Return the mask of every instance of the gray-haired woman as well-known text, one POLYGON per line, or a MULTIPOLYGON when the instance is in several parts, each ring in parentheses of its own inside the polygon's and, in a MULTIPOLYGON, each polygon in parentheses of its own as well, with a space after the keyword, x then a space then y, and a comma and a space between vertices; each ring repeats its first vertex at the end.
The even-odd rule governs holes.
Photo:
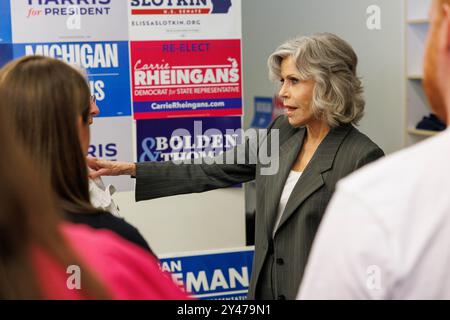
POLYGON ((267 139, 268 149, 279 148, 279 170, 273 175, 261 175, 261 163, 227 164, 187 164, 177 165, 171 162, 157 163, 138 163, 110 162, 97 159, 90 159, 90 166, 97 171, 96 175, 112 175, 127 174, 136 176, 136 197, 138 201, 179 194, 198 192, 231 186, 237 183, 256 180, 257 190, 255 251, 252 275, 248 297, 252 299, 295 299, 315 234, 338 180, 366 164, 384 156, 383 151, 367 137, 354 127, 363 115, 364 105, 361 83, 356 74, 357 57, 350 45, 335 35, 326 33, 307 37, 301 37, 282 44, 270 57, 268 61, 271 77, 280 81, 281 85, 279 93, 286 109, 286 115, 279 116, 269 127, 269 134, 278 129, 279 141, 271 146, 272 139, 267 139))

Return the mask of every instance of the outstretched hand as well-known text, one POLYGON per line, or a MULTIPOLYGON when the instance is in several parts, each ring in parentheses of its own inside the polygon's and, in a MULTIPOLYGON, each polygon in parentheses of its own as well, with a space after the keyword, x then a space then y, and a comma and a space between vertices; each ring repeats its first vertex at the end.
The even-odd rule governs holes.
POLYGON ((136 168, 135 163, 104 160, 92 157, 87 157, 86 159, 88 167, 92 169, 89 173, 89 177, 93 179, 102 176, 110 176, 127 175, 136 176, 136 168))

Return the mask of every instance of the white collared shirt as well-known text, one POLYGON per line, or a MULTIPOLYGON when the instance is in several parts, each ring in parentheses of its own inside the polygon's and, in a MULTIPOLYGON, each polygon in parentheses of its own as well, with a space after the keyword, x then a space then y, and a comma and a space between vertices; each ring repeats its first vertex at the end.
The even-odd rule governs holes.
POLYGON ((407 149, 367 166, 339 182, 336 192, 329 205, 315 239, 299 293, 298 299, 450 299, 450 128, 445 132, 407 149))
POLYGON ((114 186, 110 184, 105 186, 100 176, 94 179, 89 179, 89 191, 91 203, 94 207, 109 212, 118 217, 120 217, 119 210, 117 206, 113 201, 112 196, 116 190, 114 186))

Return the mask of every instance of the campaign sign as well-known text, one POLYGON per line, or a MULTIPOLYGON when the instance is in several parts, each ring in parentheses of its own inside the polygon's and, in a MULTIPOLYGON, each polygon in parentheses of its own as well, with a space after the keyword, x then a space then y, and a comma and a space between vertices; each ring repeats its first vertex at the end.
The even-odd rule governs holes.
POLYGON ((254 247, 245 247, 241 248, 212 251, 177 254, 160 256, 160 266, 163 271, 170 272, 173 280, 177 285, 184 289, 189 296, 202 300, 245 300, 247 296, 252 268, 252 264, 254 252, 254 247))
POLYGON ((12 0, 11 4, 13 39, 15 43, 46 42, 91 41, 128 41, 128 16, 127 11, 128 5, 127 1, 121 0, 12 0))
POLYGON ((88 76, 91 93, 95 94, 99 108, 101 109, 100 117, 128 116, 131 115, 131 105, 129 79, 129 66, 128 43, 124 42, 85 42, 63 43, 41 43, 19 44, 14 44, 14 58, 26 55, 41 55, 48 56, 66 61, 67 63, 77 65, 86 70, 88 76))
POLYGON ((272 120, 273 102, 271 97, 254 97, 254 113, 253 120, 251 126, 253 128, 261 128, 263 129, 268 127, 272 120))
POLYGON ((192 40, 209 39, 240 39, 242 36, 241 13, 241 0, 129 0, 129 13, 130 39, 133 41, 156 40, 169 40, 188 39, 192 40))
MULTIPOLYGON (((11 21, 10 4, 10 0, 1 0, 0 3, 0 43, 11 43, 12 39, 11 32, 11 21)), ((1 55, 0 58, 1 60, 1 55)))
POLYGON ((13 45, 8 43, 0 43, 0 68, 5 64, 9 62, 9 61, 13 59, 13 45))
MULTIPOLYGON (((88 153, 90 156, 114 161, 133 161, 132 136, 132 120, 131 115, 127 117, 101 118, 94 118, 94 122, 91 127, 91 139, 88 153)), ((114 185, 117 191, 130 191, 134 190, 134 181, 128 176, 120 176, 116 177, 102 177, 105 185, 110 184, 114 185)))
POLYGON ((179 161, 209 157, 213 157, 225 151, 234 147, 241 139, 241 117, 223 117, 219 118, 182 118, 151 120, 137 120, 137 159, 139 162, 150 161, 179 161))
POLYGON ((273 104, 272 119, 276 119, 278 116, 286 114, 285 113, 285 108, 283 102, 279 96, 280 95, 275 94, 273 98, 273 104))
POLYGON ((233 116, 242 114, 242 96, 241 55, 240 40, 221 40, 187 41, 173 41, 131 42, 131 59, 132 85, 135 119, 143 119, 181 117, 233 116))

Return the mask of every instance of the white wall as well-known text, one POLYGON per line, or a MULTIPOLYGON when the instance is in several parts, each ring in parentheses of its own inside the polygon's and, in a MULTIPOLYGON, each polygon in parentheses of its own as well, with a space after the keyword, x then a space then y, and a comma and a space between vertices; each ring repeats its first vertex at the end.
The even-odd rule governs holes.
POLYGON ((134 192, 120 192, 114 198, 120 209, 122 215, 129 222, 136 226, 147 240, 156 254, 164 254, 191 251, 237 247, 245 246, 245 235, 244 190, 231 188, 224 190, 216 190, 198 194, 176 196, 134 203, 134 192))
MULTIPOLYGON (((253 99, 254 95, 271 96, 274 92, 274 87, 267 79, 266 59, 279 44, 292 37, 326 31, 335 33, 347 40, 354 48, 360 59, 359 72, 363 79, 367 104, 365 117, 361 125, 360 129, 367 134, 387 152, 392 152, 401 148, 404 140, 404 117, 403 108, 404 100, 403 0, 243 0, 243 46, 245 113, 245 125, 249 126, 253 113, 253 99), (382 27, 381 31, 369 31, 366 27, 366 8, 373 3, 381 7, 382 27)), ((245 244, 245 202, 243 190, 219 190, 201 194, 179 196, 142 202, 138 204, 134 203, 134 192, 120 193, 115 198, 127 220, 137 226, 158 254, 196 250, 201 250, 241 246, 245 244)))

